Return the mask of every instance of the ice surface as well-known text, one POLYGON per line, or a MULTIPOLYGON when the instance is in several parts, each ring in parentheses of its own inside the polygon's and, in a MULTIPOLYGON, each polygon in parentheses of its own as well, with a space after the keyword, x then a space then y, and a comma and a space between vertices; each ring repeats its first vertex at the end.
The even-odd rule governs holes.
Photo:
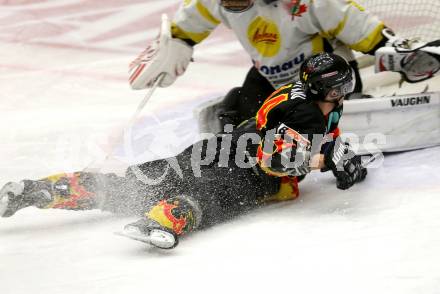
MULTIPOLYGON (((370 171, 367 180, 347 191, 337 191, 331 174, 312 173, 301 185, 301 196, 298 200, 270 206, 208 230, 185 237, 174 251, 161 251, 112 234, 134 219, 117 217, 96 210, 80 212, 28 208, 7 219, 0 219, 0 291, 5 294, 36 293, 223 293, 437 293, 440 288, 440 173, 440 147, 386 156, 382 167, 370 171)), ((114 135, 128 120, 145 93, 130 90, 127 84, 127 65, 148 40, 155 35, 161 12, 173 10, 178 0, 140 1, 22 0, 1 2, 0 109, 0 184, 25 178, 38 178, 55 172, 80 170, 95 159, 103 157, 114 135)), ((199 104, 241 83, 250 63, 227 30, 222 29, 196 49, 195 62, 173 87, 157 91, 136 124, 132 152, 116 150, 117 159, 103 166, 110 170, 132 163, 178 152, 197 138, 196 122, 192 116, 192 109, 199 104), (158 138, 168 138, 168 146, 158 145, 158 138)))

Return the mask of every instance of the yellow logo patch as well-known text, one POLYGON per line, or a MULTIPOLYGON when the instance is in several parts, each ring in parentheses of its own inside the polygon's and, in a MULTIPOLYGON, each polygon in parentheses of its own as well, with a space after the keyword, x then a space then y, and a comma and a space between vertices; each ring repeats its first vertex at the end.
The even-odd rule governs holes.
POLYGON ((280 35, 277 25, 273 22, 260 16, 250 23, 248 30, 248 39, 251 44, 262 56, 267 57, 271 57, 275 55, 279 52, 281 46, 281 42, 280 35))

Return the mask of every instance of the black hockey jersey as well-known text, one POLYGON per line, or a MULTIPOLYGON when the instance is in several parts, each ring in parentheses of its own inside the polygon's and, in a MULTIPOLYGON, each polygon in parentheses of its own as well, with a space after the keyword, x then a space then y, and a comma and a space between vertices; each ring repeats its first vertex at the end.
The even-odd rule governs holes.
POLYGON ((338 107, 327 116, 324 116, 316 103, 307 98, 303 90, 303 86, 301 82, 298 82, 281 87, 273 93, 263 104, 258 111, 255 119, 256 125, 256 129, 264 134, 266 130, 269 130, 277 127, 281 124, 284 124, 298 132, 305 135, 316 134, 322 134, 337 133, 336 137, 339 133, 338 126, 339 120, 342 114, 342 107, 338 107))
MULTIPOLYGON (((303 152, 316 153, 323 150, 324 136, 331 136, 334 140, 339 134, 338 124, 342 113, 342 107, 337 108, 325 116, 315 102, 307 98, 303 90, 303 86, 301 82, 297 82, 280 88, 271 95, 263 104, 257 113, 255 120, 255 129, 260 132, 262 139, 257 149, 257 160, 262 168, 268 173, 276 176, 280 176, 284 175, 275 166, 281 167, 281 163, 273 163, 281 160, 280 155, 285 148, 290 148, 293 158, 301 146, 303 152), (285 139, 285 132, 293 138, 293 142, 288 143, 285 139), (274 136, 273 140, 268 133, 270 130, 274 136), (271 143, 268 149, 267 142, 271 143)), ((304 170, 298 174, 304 174, 308 171, 304 170)))

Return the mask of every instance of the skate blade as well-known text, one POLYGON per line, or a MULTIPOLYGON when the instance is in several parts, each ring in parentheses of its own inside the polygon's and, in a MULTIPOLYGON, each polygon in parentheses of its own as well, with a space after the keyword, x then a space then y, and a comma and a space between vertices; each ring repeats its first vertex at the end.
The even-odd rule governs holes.
POLYGON ((137 230, 132 230, 128 229, 130 230, 126 230, 115 232, 116 235, 126 237, 130 239, 142 242, 156 247, 162 249, 172 249, 176 247, 178 243, 178 240, 176 236, 166 231, 158 229, 152 229, 148 235, 140 232, 137 230))

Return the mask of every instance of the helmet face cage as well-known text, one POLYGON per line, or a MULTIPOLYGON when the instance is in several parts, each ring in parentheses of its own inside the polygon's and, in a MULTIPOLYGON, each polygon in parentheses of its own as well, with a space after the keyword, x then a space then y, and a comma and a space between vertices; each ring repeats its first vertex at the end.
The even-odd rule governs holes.
POLYGON ((342 57, 328 53, 321 53, 311 57, 303 63, 300 72, 300 76, 305 92, 310 95, 312 100, 326 100, 327 98, 336 99, 353 92, 355 84, 355 76, 354 71, 351 67, 342 57))
POLYGON ((350 69, 350 72, 344 73, 344 77, 338 79, 337 83, 330 77, 324 78, 328 81, 323 80, 315 82, 311 81, 309 82, 310 92, 316 95, 319 100, 324 100, 330 98, 330 99, 334 98, 335 99, 344 96, 353 92, 355 85, 354 71, 350 69))

